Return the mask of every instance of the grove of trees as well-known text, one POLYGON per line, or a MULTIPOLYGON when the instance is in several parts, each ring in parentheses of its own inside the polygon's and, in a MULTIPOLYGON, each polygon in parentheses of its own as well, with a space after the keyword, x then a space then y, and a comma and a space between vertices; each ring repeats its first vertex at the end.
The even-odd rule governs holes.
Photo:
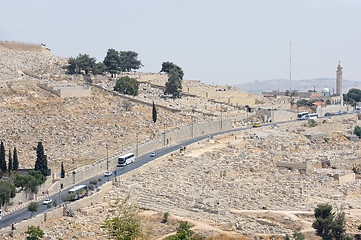
POLYGON ((182 69, 178 66, 171 62, 163 62, 161 71, 159 72, 164 72, 168 74, 168 80, 166 83, 166 88, 164 94, 167 94, 172 95, 173 99, 182 97, 181 96, 182 88, 182 82, 184 74, 182 69))
POLYGON ((14 177, 14 185, 21 188, 20 191, 25 190, 25 191, 29 191, 33 193, 36 193, 38 189, 38 186, 42 184, 46 181, 46 177, 39 171, 37 171, 31 170, 28 175, 21 175, 15 174, 14 177))
POLYGON ((143 66, 140 60, 138 60, 138 53, 131 51, 117 51, 112 48, 108 50, 103 62, 96 62, 96 58, 91 57, 87 54, 80 54, 76 57, 70 57, 68 60, 68 65, 64 67, 66 68, 69 74, 80 74, 84 72, 86 74, 90 73, 94 74, 103 74, 106 72, 110 73, 113 78, 120 72, 128 72, 136 70, 143 66))

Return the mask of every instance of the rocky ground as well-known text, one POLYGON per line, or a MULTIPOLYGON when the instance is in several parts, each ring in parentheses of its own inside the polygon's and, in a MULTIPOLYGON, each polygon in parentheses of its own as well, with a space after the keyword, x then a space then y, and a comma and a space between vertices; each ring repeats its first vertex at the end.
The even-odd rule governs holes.
POLYGON ((361 219, 360 199, 361 180, 357 178, 349 182, 340 184, 332 177, 335 171, 349 171, 351 157, 345 153, 353 152, 353 158, 360 158, 360 144, 340 137, 356 120, 355 116, 335 118, 324 123, 318 121, 319 125, 313 128, 303 127, 301 122, 292 123, 271 127, 264 127, 226 135, 196 143, 188 147, 185 153, 174 153, 156 160, 139 169, 119 178, 121 182, 115 185, 112 190, 104 196, 104 202, 78 213, 76 218, 65 217, 46 223, 42 227, 52 240, 60 231, 68 237, 76 236, 82 239, 101 239, 104 233, 99 227, 105 218, 109 203, 120 197, 124 198, 128 195, 140 208, 145 210, 145 224, 155 229, 151 239, 155 239, 174 231, 174 224, 166 225, 160 222, 164 212, 169 212, 174 219, 179 218, 188 220, 196 226, 197 232, 209 237, 220 234, 239 239, 246 237, 253 239, 269 238, 273 236, 284 237, 286 233, 291 234, 298 228, 310 239, 317 239, 312 228, 313 210, 320 203, 331 203, 335 210, 342 210, 346 213, 347 230, 355 234, 361 219), (293 162, 301 161, 330 160, 332 165, 308 171, 292 170, 277 166, 277 162, 286 158, 293 162), (311 141, 298 131, 301 129, 310 132, 319 132, 327 129, 331 135, 328 140, 311 141), (318 144, 315 148, 306 143, 318 144))

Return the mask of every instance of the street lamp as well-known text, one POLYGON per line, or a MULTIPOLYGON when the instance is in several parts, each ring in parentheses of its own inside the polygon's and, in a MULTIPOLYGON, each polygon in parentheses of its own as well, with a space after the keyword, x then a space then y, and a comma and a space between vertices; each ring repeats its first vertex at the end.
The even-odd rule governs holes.
POLYGON ((136 133, 136 155, 138 158, 138 133, 136 133))
POLYGON ((109 166, 108 153, 108 144, 106 144, 107 156, 107 170, 109 170, 109 166))

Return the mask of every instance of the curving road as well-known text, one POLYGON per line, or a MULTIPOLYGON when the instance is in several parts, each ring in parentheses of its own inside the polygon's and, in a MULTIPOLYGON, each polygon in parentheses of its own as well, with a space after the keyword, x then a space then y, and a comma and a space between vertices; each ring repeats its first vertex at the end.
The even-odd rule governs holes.
MULTIPOLYGON (((234 132, 247 130, 252 128, 251 125, 250 127, 240 128, 227 130, 214 133, 190 139, 173 146, 163 148, 158 150, 156 157, 150 157, 150 153, 145 154, 136 158, 135 162, 131 164, 124 167, 116 167, 113 171, 113 175, 108 177, 104 177, 103 174, 93 177, 81 182, 77 183, 77 185, 84 184, 88 185, 89 181, 96 179, 103 179, 97 186, 101 185, 115 177, 123 174, 133 170, 155 159, 177 150, 181 148, 181 146, 186 146, 204 139, 218 135, 234 132)), ((18 210, 3 216, 0 222, 0 229, 22 221, 30 218, 30 213, 27 209, 27 206, 18 210)), ((60 192, 48 197, 57 201, 58 204, 62 204, 61 198, 69 193, 67 191, 73 187, 71 187, 64 189, 60 192)), ((53 207, 49 209, 46 205, 42 205, 42 201, 38 201, 39 205, 39 211, 35 214, 39 214, 47 211, 52 210, 53 207)), ((262 124, 260 127, 287 123, 292 122, 301 121, 305 120, 291 120, 287 121, 272 123, 262 124)))

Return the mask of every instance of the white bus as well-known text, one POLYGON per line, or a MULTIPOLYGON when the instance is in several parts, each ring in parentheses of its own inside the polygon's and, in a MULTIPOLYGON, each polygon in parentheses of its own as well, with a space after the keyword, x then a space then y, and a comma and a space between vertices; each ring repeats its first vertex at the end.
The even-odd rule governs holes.
POLYGON ((313 119, 317 119, 318 118, 318 114, 314 113, 312 114, 307 114, 305 117, 306 120, 313 119))
POLYGON ((306 115, 310 114, 307 112, 301 112, 297 114, 297 120, 302 120, 306 119, 306 115))
POLYGON ((129 153, 119 157, 118 160, 118 166, 125 166, 134 162, 135 158, 135 157, 134 153, 129 153))
POLYGON ((76 200, 85 196, 86 194, 87 196, 87 185, 79 185, 74 187, 67 192, 70 194, 74 194, 74 195, 71 200, 76 200))

